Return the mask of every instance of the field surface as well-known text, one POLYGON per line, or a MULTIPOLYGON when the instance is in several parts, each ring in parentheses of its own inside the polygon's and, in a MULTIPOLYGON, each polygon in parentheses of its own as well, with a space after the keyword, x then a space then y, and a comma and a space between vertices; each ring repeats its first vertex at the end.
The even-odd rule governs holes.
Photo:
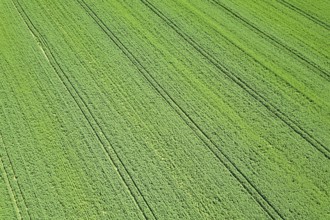
POLYGON ((247 219, 330 219, 330 2, 325 0, 188 0, 120 0, 67 0, 0 0, 0 219, 247 219))

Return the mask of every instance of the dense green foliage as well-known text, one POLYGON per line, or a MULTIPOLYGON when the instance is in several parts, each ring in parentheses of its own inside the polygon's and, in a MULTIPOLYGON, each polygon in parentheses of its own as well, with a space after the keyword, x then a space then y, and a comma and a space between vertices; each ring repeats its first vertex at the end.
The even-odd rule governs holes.
POLYGON ((255 1, 203 0, 178 1, 142 0, 105 1, 87 0, 64 1, 38 0, 33 1, 3 0, 0 4, 0 123, 0 219, 235 219, 329 219, 330 119, 330 19, 326 9, 330 4, 320 0, 310 3, 300 0, 255 1))

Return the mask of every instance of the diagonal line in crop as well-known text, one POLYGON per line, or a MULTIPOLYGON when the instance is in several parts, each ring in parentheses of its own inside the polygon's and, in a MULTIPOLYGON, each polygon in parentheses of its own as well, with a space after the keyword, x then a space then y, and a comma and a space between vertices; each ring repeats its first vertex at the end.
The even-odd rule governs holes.
POLYGON ((111 143, 109 139, 105 134, 92 112, 89 108, 87 104, 78 92, 73 83, 59 64, 44 37, 40 33, 31 20, 28 16, 21 4, 16 0, 14 0, 15 7, 24 21, 27 26, 34 37, 40 44, 40 49, 42 49, 44 55, 46 55, 48 61, 51 65, 68 92, 72 97, 75 102, 86 120, 96 136, 98 140, 101 144, 102 148, 110 162, 115 166, 118 173, 121 179, 126 186, 130 194, 133 198, 138 207, 143 215, 145 219, 157 219, 153 211, 141 191, 138 187, 135 181, 117 152, 111 143))
POLYGON ((186 34, 173 22, 147 0, 141 0, 148 8, 158 16, 180 36, 185 40, 197 51, 203 56, 212 64, 223 73, 231 80, 244 90, 251 96, 261 104, 290 128, 313 147, 321 153, 328 159, 330 159, 330 150, 326 146, 316 139, 303 128, 287 116, 277 107, 271 103, 254 89, 247 83, 236 74, 222 64, 212 55, 197 43, 196 41, 186 34))
POLYGON ((88 5, 82 0, 78 0, 81 5, 86 11, 95 21, 100 27, 119 48, 136 67, 138 70, 151 85, 162 97, 176 112, 180 117, 194 132, 197 136, 223 165, 224 165, 231 174, 242 186, 255 200, 266 213, 273 219, 285 219, 281 215, 268 200, 236 165, 220 148, 218 148, 216 143, 211 140, 211 139, 187 113, 176 102, 166 91, 152 76, 149 72, 120 40, 106 25, 88 5))
POLYGON ((277 1, 294 11, 300 14, 314 22, 319 25, 328 30, 330 30, 330 25, 308 13, 307 13, 301 9, 292 4, 285 0, 277 0, 277 1))
POLYGON ((267 39, 272 43, 279 46, 295 56, 299 59, 301 60, 310 67, 317 71, 325 80, 330 81, 330 73, 326 70, 323 69, 317 64, 307 58, 302 54, 294 48, 290 47, 275 37, 271 35, 260 29, 248 20, 239 14, 228 7, 221 3, 217 0, 211 0, 213 3, 219 6, 228 12, 230 15, 239 20, 247 27, 259 35, 267 39))
MULTIPOLYGON (((253 61, 257 63, 266 70, 273 74, 279 79, 287 86, 292 89, 299 94, 305 98, 305 99, 319 107, 323 107, 324 103, 321 104, 317 103, 311 98, 306 94, 294 86, 289 82, 282 77, 281 74, 278 74, 277 71, 273 70, 273 68, 269 67, 261 61, 251 53, 228 37, 216 28, 211 25, 210 26, 213 30, 224 38, 228 43, 232 45, 245 54, 250 57, 253 61)), ((201 18, 203 18, 202 15, 201 18)))

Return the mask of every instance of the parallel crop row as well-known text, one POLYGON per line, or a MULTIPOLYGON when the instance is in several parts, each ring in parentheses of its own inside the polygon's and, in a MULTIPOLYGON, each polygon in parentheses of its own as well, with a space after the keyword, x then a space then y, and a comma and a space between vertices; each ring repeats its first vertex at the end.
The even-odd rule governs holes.
POLYGON ((100 26, 139 70, 155 89, 164 99, 178 114, 205 144, 210 150, 219 160, 231 173, 242 185, 258 202, 273 219, 277 219, 276 215, 280 215, 276 210, 249 179, 242 172, 221 149, 208 136, 194 121, 176 102, 152 76, 141 64, 134 56, 120 41, 102 21, 92 10, 85 2, 81 4, 100 26))
POLYGON ((330 130, 329 106, 330 76, 326 38, 330 29, 324 9, 318 9, 324 2, 307 10, 307 4, 298 0, 257 1, 197 0, 186 1, 134 0, 110 1, 83 0, 69 1, 37 1, 5 0, 0 5, 5 10, 0 16, 0 116, 0 180, 0 192, 5 195, 0 200, 0 217, 24 219, 72 219, 246 219, 318 219, 324 216, 329 206, 328 195, 330 152, 328 134, 330 130))
POLYGON ((112 146, 110 141, 107 137, 90 109, 75 87, 57 61, 46 41, 38 31, 33 24, 31 20, 20 4, 17 0, 15 0, 15 4, 21 15, 25 21, 30 30, 41 44, 46 55, 50 63, 66 88, 68 92, 74 99, 81 112, 90 125, 102 146, 104 151, 107 155, 112 164, 116 167, 121 178, 129 190, 135 201, 138 205, 141 211, 146 219, 155 218, 155 216, 143 195, 139 189, 136 183, 130 174, 128 170, 116 151, 112 146), (146 206, 150 213, 144 211, 145 207, 146 206), (148 216, 152 213, 152 217, 148 216), (126 182, 128 181, 132 183, 126 182))

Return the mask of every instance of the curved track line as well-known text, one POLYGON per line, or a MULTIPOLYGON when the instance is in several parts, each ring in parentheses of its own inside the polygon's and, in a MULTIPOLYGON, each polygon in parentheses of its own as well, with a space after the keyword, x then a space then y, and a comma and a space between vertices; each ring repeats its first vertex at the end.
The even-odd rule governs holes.
POLYGON ((262 36, 277 45, 294 55, 298 58, 304 62, 310 67, 317 71, 321 77, 322 77, 328 81, 330 81, 330 73, 326 70, 325 70, 317 64, 312 61, 311 61, 298 51, 295 49, 290 47, 275 37, 265 32, 257 27, 248 20, 232 10, 223 4, 216 0, 211 0, 213 3, 219 6, 229 13, 230 15, 239 20, 243 23, 250 29, 261 36, 262 36))
POLYGON ((47 42, 44 37, 40 34, 38 30, 32 22, 23 8, 17 0, 13 0, 17 3, 17 10, 28 27, 33 34, 35 38, 40 44, 44 54, 47 56, 47 59, 51 65, 68 92, 72 97, 83 115, 93 131, 101 145, 109 160, 115 167, 121 179, 126 186, 145 219, 157 219, 153 211, 132 177, 130 173, 117 152, 112 145, 109 139, 105 134, 92 112, 89 108, 87 104, 78 92, 69 78, 56 59, 47 42), (141 197, 146 206, 150 213, 146 213, 138 197, 141 197), (111 150, 110 148, 106 146, 110 146, 111 150))
POLYGON ((151 85, 161 96, 177 113, 180 117, 194 132, 197 136, 209 149, 220 162, 226 167, 229 172, 242 186, 252 197, 269 216, 273 219, 285 218, 272 206, 268 200, 256 187, 240 169, 236 165, 221 149, 217 147, 217 144, 210 139, 210 138, 186 112, 179 105, 166 91, 152 76, 149 72, 120 40, 106 25, 95 13, 86 3, 82 3, 87 12, 95 21, 100 27, 119 48, 130 61, 135 65, 138 70, 143 76, 151 85))
POLYGON ((312 146, 320 152, 328 159, 330 159, 330 150, 326 146, 316 139, 311 135, 303 128, 287 116, 277 107, 271 103, 243 80, 239 76, 219 62, 214 56, 204 49, 194 40, 186 34, 174 23, 169 19, 161 12, 147 0, 141 0, 146 6, 158 16, 168 25, 179 35, 185 40, 197 51, 203 56, 230 79, 249 94, 251 96, 259 102, 295 132, 312 146))
POLYGON ((284 5, 294 11, 309 19, 319 25, 328 30, 330 30, 330 25, 329 25, 325 22, 324 22, 316 17, 315 17, 312 15, 297 7, 290 3, 285 0, 278 0, 276 1, 284 5))

